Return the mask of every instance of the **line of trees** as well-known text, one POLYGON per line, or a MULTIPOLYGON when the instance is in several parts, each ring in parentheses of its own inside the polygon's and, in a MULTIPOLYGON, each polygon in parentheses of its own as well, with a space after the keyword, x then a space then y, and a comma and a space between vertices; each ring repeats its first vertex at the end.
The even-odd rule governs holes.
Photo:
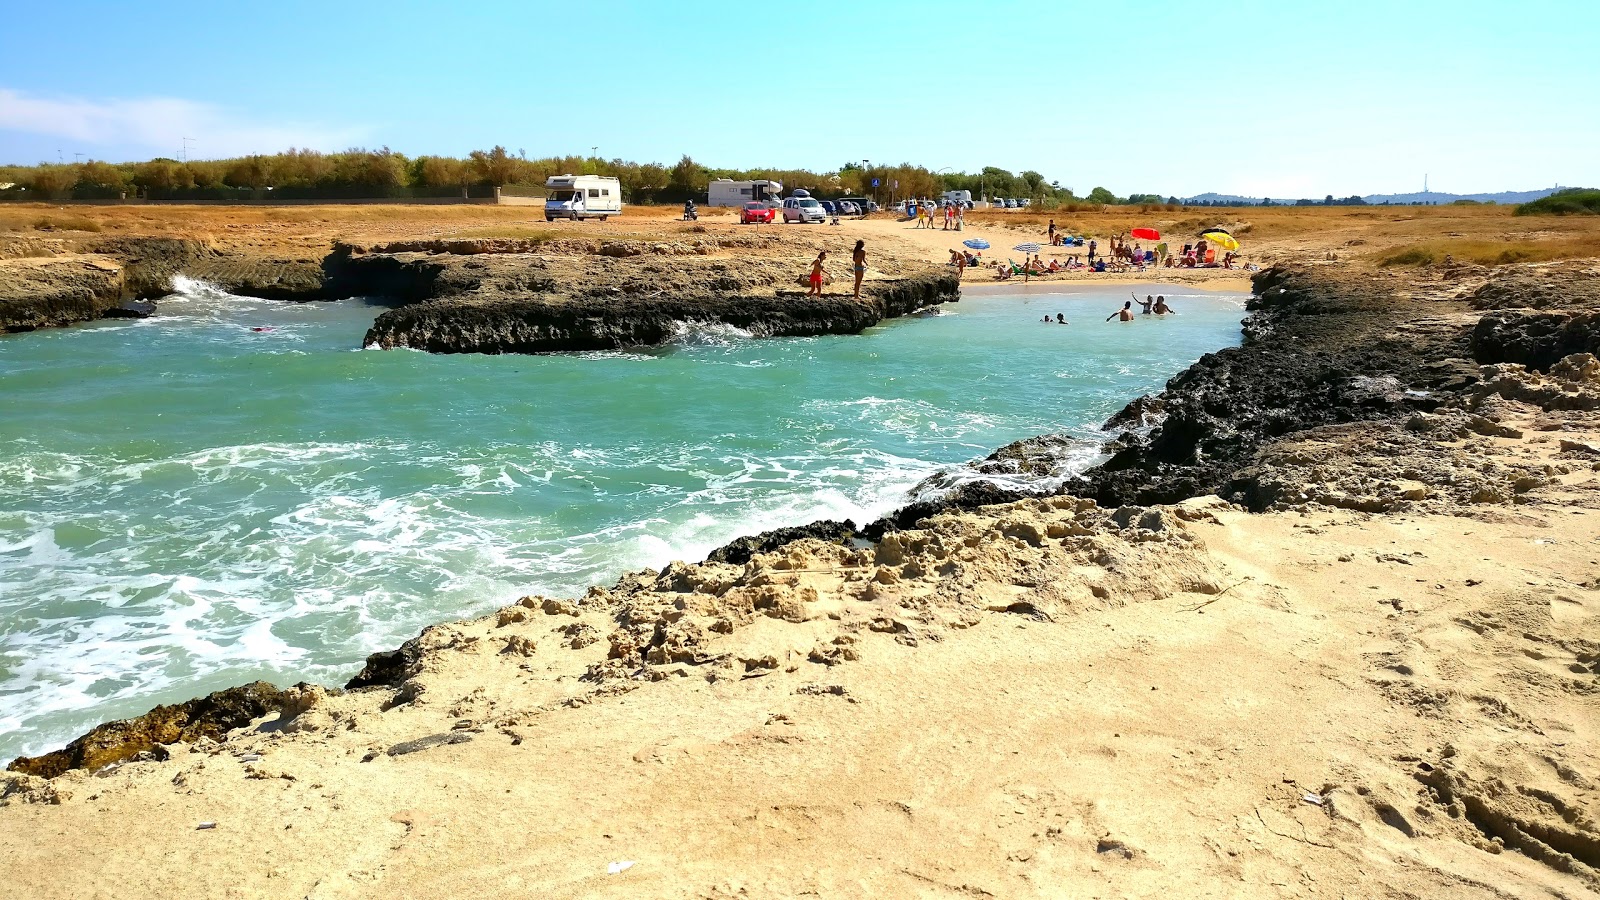
POLYGON ((0 167, 0 195, 46 199, 167 194, 196 190, 313 189, 350 192, 369 191, 372 196, 396 196, 413 189, 439 190, 512 185, 542 186, 551 174, 593 174, 618 177, 629 203, 673 203, 705 197, 711 179, 776 179, 788 189, 805 188, 822 197, 873 196, 882 201, 907 198, 931 198, 951 190, 968 190, 976 198, 1029 198, 1047 208, 1065 204, 1163 204, 1162 195, 1134 193, 1122 198, 1099 186, 1080 199, 1068 188, 1032 169, 1017 173, 989 166, 975 172, 934 172, 916 164, 872 165, 852 161, 827 172, 804 169, 730 169, 705 167, 686 155, 673 165, 579 156, 528 158, 525 153, 497 146, 461 157, 431 156, 410 157, 387 148, 356 148, 333 153, 293 148, 283 153, 214 160, 181 161, 169 158, 115 164, 97 160, 68 164, 0 167))

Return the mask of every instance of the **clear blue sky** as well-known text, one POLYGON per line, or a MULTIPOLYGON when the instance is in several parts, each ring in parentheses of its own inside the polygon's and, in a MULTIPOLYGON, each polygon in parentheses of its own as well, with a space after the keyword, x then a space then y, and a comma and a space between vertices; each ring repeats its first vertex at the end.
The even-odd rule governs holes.
POLYGON ((484 0, 435 4, 346 0, 257 4, 142 2, 25 3, 6 0, 0 72, 0 161, 26 163, 84 156, 117 160, 178 155, 185 136, 197 156, 387 145, 406 154, 461 154, 498 143, 533 156, 575 152, 671 163, 685 151, 709 166, 834 168, 847 160, 910 161, 931 167, 1035 169, 1077 191, 1192 193, 1208 190, 1285 197, 1417 190, 1426 172, 1434 190, 1463 192, 1600 183, 1600 9, 1593 0, 1314 2, 887 2, 567 2, 484 0))

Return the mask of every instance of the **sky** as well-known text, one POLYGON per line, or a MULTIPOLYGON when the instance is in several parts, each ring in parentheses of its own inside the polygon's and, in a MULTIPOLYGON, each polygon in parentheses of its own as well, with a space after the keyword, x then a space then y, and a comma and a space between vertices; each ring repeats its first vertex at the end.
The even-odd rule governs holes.
POLYGON ((1218 192, 1281 198, 1418 191, 1477 192, 1600 184, 1600 10, 1592 0, 1499 2, 1411 0, 1168 2, 814 0, 801 3, 480 0, 446 3, 276 0, 269 4, 0 0, 0 163, 180 157, 215 158, 304 147, 322 150, 386 146, 409 155, 463 155, 498 144, 532 157, 579 154, 672 164, 685 152, 709 167, 834 169, 852 159, 974 171, 984 166, 1037 171, 1082 195, 1101 185, 1117 194, 1218 192))

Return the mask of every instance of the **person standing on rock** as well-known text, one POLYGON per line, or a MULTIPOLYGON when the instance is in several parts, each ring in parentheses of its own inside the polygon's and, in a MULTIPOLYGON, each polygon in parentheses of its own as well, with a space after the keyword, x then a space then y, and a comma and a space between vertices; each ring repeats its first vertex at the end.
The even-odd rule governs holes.
POLYGON ((810 290, 808 296, 821 297, 824 272, 824 266, 827 250, 821 250, 813 263, 809 277, 810 290))
MULTIPOLYGON (((852 253, 854 281, 854 298, 859 299, 861 295, 861 287, 866 268, 867 253, 864 249, 864 240, 858 240, 852 253)), ((958 263, 958 278, 960 268, 964 266, 964 260, 958 263)))

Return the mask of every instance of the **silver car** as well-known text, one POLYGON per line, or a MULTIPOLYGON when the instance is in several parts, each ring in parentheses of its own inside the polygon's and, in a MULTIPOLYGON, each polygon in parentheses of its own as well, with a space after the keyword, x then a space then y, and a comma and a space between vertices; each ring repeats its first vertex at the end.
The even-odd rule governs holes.
POLYGON ((825 223, 827 218, 826 212, 817 199, 808 196, 786 198, 783 202, 782 214, 785 223, 797 222, 802 223, 825 223))

